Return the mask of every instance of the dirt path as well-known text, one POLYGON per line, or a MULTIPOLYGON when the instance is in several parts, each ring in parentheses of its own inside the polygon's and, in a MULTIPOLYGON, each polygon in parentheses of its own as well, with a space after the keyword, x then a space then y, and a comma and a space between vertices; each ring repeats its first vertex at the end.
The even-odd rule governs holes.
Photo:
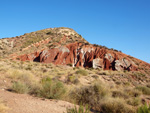
POLYGON ((35 97, 25 94, 18 94, 7 91, 0 89, 0 98, 5 101, 7 105, 10 109, 8 112, 9 113, 61 113, 66 112, 66 108, 69 107, 73 107, 74 105, 68 102, 62 101, 43 99, 35 97))

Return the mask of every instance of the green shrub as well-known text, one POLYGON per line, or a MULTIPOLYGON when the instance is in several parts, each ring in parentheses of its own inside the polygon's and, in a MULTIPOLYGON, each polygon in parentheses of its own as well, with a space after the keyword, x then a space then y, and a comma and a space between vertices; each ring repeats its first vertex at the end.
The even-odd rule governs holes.
POLYGON ((127 99, 127 104, 134 106, 136 106, 140 105, 141 102, 139 98, 132 98, 128 100, 127 99))
POLYGON ((42 81, 41 85, 42 83, 42 87, 39 92, 39 96, 50 99, 57 99, 61 97, 59 96, 62 96, 65 92, 65 88, 63 84, 64 83, 62 83, 58 81, 53 81, 49 78, 44 78, 46 79, 42 79, 41 83, 42 81))
POLYGON ((150 113, 150 104, 148 107, 146 104, 144 105, 139 108, 138 107, 137 113, 150 113))
POLYGON ((80 82, 77 76, 73 75, 69 75, 66 82, 69 83, 78 84, 80 82))
POLYGON ((29 94, 37 96, 39 95, 40 91, 39 89, 41 89, 41 84, 37 82, 38 83, 34 83, 30 84, 29 88, 30 88, 29 94))
POLYGON ((24 69, 28 70, 32 70, 32 66, 29 65, 24 69))
POLYGON ((135 89, 130 88, 132 89, 126 89, 123 91, 131 97, 138 97, 143 93, 139 90, 135 89))
POLYGON ((92 107, 96 108, 99 103, 100 99, 101 99, 108 95, 109 93, 108 89, 107 89, 103 86, 99 84, 93 84, 95 85, 88 86, 84 86, 80 88, 77 88, 70 93, 70 96, 73 100, 74 98, 74 100, 77 104, 81 104, 82 103, 84 105, 88 104, 91 108, 92 107))
POLYGON ((113 91, 112 92, 112 97, 116 98, 117 97, 124 98, 128 98, 129 96, 125 93, 121 91, 117 90, 113 91))
POLYGON ((50 77, 46 77, 42 79, 41 82, 43 84, 48 83, 46 82, 51 83, 52 81, 52 79, 50 77))
POLYGON ((19 82, 14 82, 12 88, 11 87, 12 91, 13 91, 17 93, 28 93, 29 92, 29 88, 25 83, 19 82))
POLYGON ((149 88, 145 86, 139 86, 135 88, 138 89, 139 91, 143 91, 141 92, 146 95, 150 95, 150 88, 149 88))
POLYGON ((23 70, 13 69, 9 69, 11 70, 7 70, 9 71, 7 72, 10 78, 15 81, 22 81, 20 82, 30 84, 32 81, 33 83, 34 78, 33 74, 30 72, 23 70))
POLYGON ((79 74, 84 76, 88 75, 87 71, 82 69, 80 69, 76 71, 76 74, 79 74))
POLYGON ((99 106, 101 112, 104 113, 135 113, 134 109, 131 108, 131 107, 127 105, 123 99, 115 98, 106 98, 102 100, 99 106))
POLYGON ((90 111, 88 107, 89 106, 83 107, 82 105, 78 106, 80 107, 74 106, 74 108, 67 109, 67 113, 90 113, 90 111))

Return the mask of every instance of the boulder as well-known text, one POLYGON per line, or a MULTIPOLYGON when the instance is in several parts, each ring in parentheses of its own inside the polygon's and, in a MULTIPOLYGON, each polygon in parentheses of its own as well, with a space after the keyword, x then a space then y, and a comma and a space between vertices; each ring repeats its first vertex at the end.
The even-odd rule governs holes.
POLYGON ((116 60, 115 63, 115 69, 118 71, 128 70, 132 70, 133 65, 131 64, 133 63, 129 63, 131 62, 126 59, 122 59, 120 60, 116 60))
POLYGON ((93 59, 93 68, 95 69, 99 68, 103 68, 103 59, 97 58, 95 59, 93 59))

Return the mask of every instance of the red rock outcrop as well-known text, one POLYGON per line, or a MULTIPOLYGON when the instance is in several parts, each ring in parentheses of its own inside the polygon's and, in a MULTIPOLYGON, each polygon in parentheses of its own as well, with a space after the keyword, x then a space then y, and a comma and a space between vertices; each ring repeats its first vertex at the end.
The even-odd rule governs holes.
POLYGON ((79 66, 87 68, 102 68, 105 70, 116 70, 120 71, 123 70, 127 70, 131 71, 133 70, 137 70, 136 65, 131 61, 127 59, 125 59, 123 54, 118 54, 115 52, 113 52, 110 50, 99 47, 97 47, 93 45, 85 45, 82 43, 72 43, 65 46, 62 46, 55 48, 47 50, 44 50, 40 52, 36 52, 31 54, 19 56, 18 58, 23 61, 27 60, 39 62, 44 63, 53 63, 57 65, 57 64, 64 65, 68 64, 72 64, 73 67, 79 67, 79 66))
POLYGON ((39 56, 39 52, 34 52, 36 53, 29 54, 25 54, 17 57, 16 59, 18 59, 22 61, 27 61, 25 60, 33 61, 34 58, 34 60, 39 56))
POLYGON ((25 34, 20 36, 10 38, 0 39, 0 56, 1 58, 12 59, 17 59, 23 61, 29 60, 32 61, 44 63, 51 63, 63 65, 70 64, 74 67, 79 67, 79 66, 87 68, 101 68, 107 70, 116 70, 121 71, 125 70, 132 71, 143 71, 148 74, 150 73, 149 68, 150 70, 150 64, 143 61, 130 56, 112 49, 108 49, 108 48, 102 46, 89 44, 84 38, 72 29, 68 28, 60 27, 62 28, 50 28, 25 34))

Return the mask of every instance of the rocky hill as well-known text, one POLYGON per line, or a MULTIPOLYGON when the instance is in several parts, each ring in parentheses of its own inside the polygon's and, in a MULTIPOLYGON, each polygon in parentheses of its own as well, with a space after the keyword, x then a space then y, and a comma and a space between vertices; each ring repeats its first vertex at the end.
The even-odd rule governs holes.
POLYGON ((70 65, 74 67, 96 68, 101 68, 105 70, 130 71, 139 71, 143 73, 148 74, 150 73, 150 64, 125 54, 119 51, 102 46, 93 44, 91 44, 85 40, 82 36, 77 33, 72 29, 63 27, 59 27, 61 28, 50 28, 34 32, 29 33, 25 33, 25 34, 20 36, 9 38, 0 39, 0 57, 2 58, 15 59, 23 61, 29 60, 32 61, 44 63, 50 63, 62 65, 70 65))
POLYGON ((34 112, 45 113, 50 112, 70 113, 70 110, 78 109, 71 103, 75 104, 79 107, 88 107, 88 109, 91 113, 95 112, 106 113, 136 113, 137 110, 146 103, 150 104, 150 64, 116 50, 107 48, 107 47, 89 43, 80 35, 73 30, 73 29, 61 27, 62 28, 51 28, 24 34, 20 36, 9 38, 0 39, 0 112, 5 110, 9 113, 29 113, 34 112), (15 94, 12 92, 19 93, 21 94, 15 94))

